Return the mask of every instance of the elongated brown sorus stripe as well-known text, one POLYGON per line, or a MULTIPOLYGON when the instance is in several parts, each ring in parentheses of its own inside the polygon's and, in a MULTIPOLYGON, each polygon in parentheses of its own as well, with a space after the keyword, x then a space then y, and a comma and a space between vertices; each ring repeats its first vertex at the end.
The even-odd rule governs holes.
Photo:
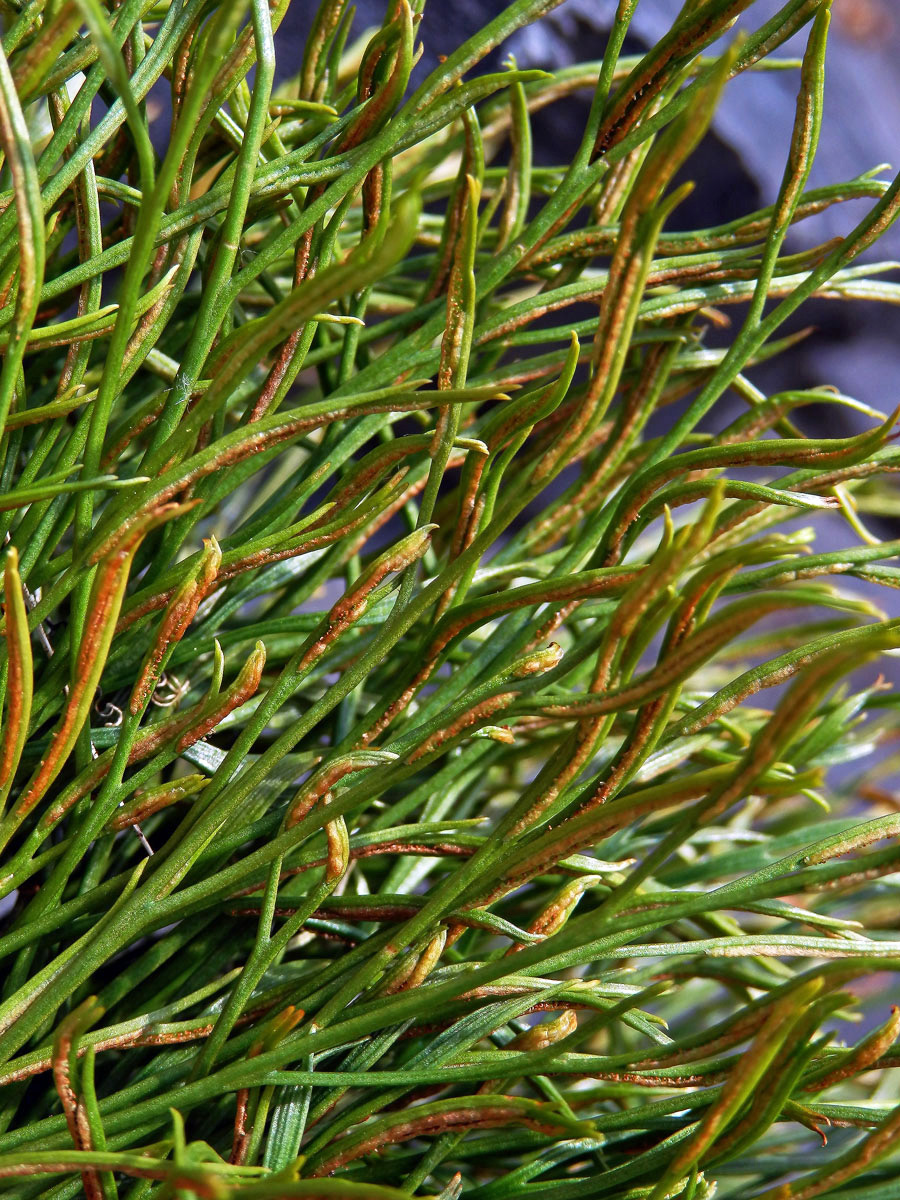
POLYGON ((0 813, 4 806, 27 738, 33 695, 33 662, 22 583, 18 572, 18 551, 12 546, 7 549, 4 568, 4 610, 8 663, 6 702, 0 746, 0 813))
POLYGON ((383 1128, 364 1139, 349 1137, 343 1140, 348 1143, 344 1149, 339 1142, 332 1155, 313 1168, 310 1177, 315 1178, 331 1174, 341 1166, 386 1144, 456 1129, 491 1128, 521 1124, 541 1132, 550 1132, 563 1124, 563 1120, 549 1106, 532 1104, 527 1107, 521 1101, 517 1104, 508 1098, 496 1099, 486 1096, 436 1103, 430 1112, 423 1112, 421 1116, 404 1117, 403 1113, 390 1123, 382 1122, 383 1128), (487 1102, 475 1104, 475 1100, 487 1102))
MULTIPOLYGON (((54 1039, 52 1066, 53 1079, 73 1142, 77 1150, 94 1150, 89 1128, 84 1117, 84 1111, 72 1083, 72 1072, 76 1067, 78 1052, 78 1042, 84 1029, 102 1016, 103 1011, 95 997, 91 997, 62 1020, 54 1039)), ((90 1167, 82 1171, 82 1182, 88 1200, 102 1200, 103 1193, 98 1172, 90 1167)))
POLYGON ((222 559, 221 551, 214 537, 204 543, 204 548, 195 570, 175 593, 168 605, 162 620, 153 645, 142 665, 138 679, 132 690, 129 706, 133 714, 140 712, 156 685, 164 659, 188 629, 202 600, 209 594, 215 582, 222 559))
MULTIPOLYGON (((245 662, 232 684, 223 692, 205 698, 189 709, 148 726, 136 736, 128 756, 128 766, 144 760, 165 749, 180 753, 203 738, 228 715, 250 699, 258 688, 265 662, 265 648, 261 642, 256 647, 245 662)), ((52 827, 80 799, 100 784, 109 771, 114 755, 114 749, 103 754, 57 798, 41 819, 42 828, 52 827)))
POLYGON ((874 1030, 829 1066, 818 1072, 814 1080, 805 1084, 805 1091, 820 1091, 831 1086, 835 1083, 854 1076, 876 1066, 881 1058, 891 1049, 900 1034, 900 1009, 895 1004, 887 1021, 880 1027, 874 1030))
POLYGON ((596 138, 593 154, 602 156, 634 127, 660 93, 662 87, 672 76, 672 69, 689 60, 732 24, 738 15, 748 7, 752 0, 707 0, 679 21, 641 62, 623 83, 609 107, 596 138))
POLYGON ((75 669, 64 711, 52 735, 49 747, 11 814, 16 826, 35 807, 62 769, 89 714, 90 706, 106 660, 128 579, 131 562, 142 539, 152 528, 181 514, 184 506, 164 504, 147 514, 144 519, 127 529, 120 541, 114 542, 98 565, 88 605, 88 622, 78 651, 75 669))

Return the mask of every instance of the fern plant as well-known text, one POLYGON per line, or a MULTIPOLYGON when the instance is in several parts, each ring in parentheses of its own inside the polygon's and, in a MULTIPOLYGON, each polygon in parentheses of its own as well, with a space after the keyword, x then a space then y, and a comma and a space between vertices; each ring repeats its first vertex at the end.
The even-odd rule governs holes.
POLYGON ((803 337, 788 321, 809 297, 898 303, 889 263, 858 261, 900 212, 900 185, 875 172, 811 189, 808 180, 820 132, 829 2, 793 0, 761 24, 753 0, 686 0, 669 33, 642 57, 621 55, 636 0, 621 0, 603 60, 555 72, 478 67, 513 32, 554 7, 553 0, 518 0, 417 84, 409 82, 429 26, 423 0, 389 0, 381 28, 359 35, 347 0, 322 0, 297 75, 273 84, 286 0, 5 0, 0 96, 3 191, 0 219, 0 513, 5 541, 2 624, 0 1190, 10 1197, 166 1198, 579 1200, 583 1197, 886 1200, 900 1196, 899 1011, 890 1007, 890 972, 899 970, 895 696, 882 677, 899 645, 897 542, 880 540, 900 459, 891 416, 829 387, 765 394, 754 369, 803 337), (797 73, 797 116, 779 195, 731 224, 684 232, 670 216, 692 185, 678 184, 730 78, 755 69, 797 73), (573 161, 534 165, 531 117, 546 105, 571 106, 577 92, 593 102, 573 161), (796 251, 790 227, 828 208, 862 200, 864 214, 840 241, 796 251), (853 437, 820 436, 836 416, 856 423, 853 437), (780 49, 796 34, 806 42, 801 60, 780 49))

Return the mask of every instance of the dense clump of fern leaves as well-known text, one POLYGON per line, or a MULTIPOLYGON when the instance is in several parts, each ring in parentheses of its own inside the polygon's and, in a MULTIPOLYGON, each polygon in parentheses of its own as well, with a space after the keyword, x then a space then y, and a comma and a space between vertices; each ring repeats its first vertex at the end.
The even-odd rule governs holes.
POLYGON ((323 0, 298 75, 275 89, 276 32, 288 0, 8 3, 0 68, 0 288, 3 580, 0 896, 6 897, 0 1025, 0 1189, 14 1197, 477 1197, 481 1200, 701 1197, 888 1199, 900 1196, 899 1017, 884 981, 899 968, 900 817, 888 781, 898 701, 879 676, 900 636, 889 610, 900 545, 874 536, 900 457, 890 417, 829 388, 765 395, 753 370, 798 336, 789 320, 808 297, 898 303, 900 288, 856 261, 900 212, 900 184, 872 175, 808 187, 820 129, 828 2, 795 0, 756 26, 753 0, 687 0, 668 35, 640 59, 619 56, 636 0, 622 0, 603 61, 555 72, 478 70, 481 59, 554 2, 520 0, 415 85, 422 0, 391 0, 382 28, 358 38, 346 0, 323 0), (672 233, 682 174, 730 77, 755 69, 795 70, 800 94, 782 189, 767 208, 720 227, 672 233), (533 166, 531 115, 594 97, 574 161, 533 166), (854 200, 844 239, 799 252, 787 236, 793 223, 854 200), (854 437, 813 437, 822 414, 856 423, 854 437), (799 32, 802 62, 778 49, 799 32))

